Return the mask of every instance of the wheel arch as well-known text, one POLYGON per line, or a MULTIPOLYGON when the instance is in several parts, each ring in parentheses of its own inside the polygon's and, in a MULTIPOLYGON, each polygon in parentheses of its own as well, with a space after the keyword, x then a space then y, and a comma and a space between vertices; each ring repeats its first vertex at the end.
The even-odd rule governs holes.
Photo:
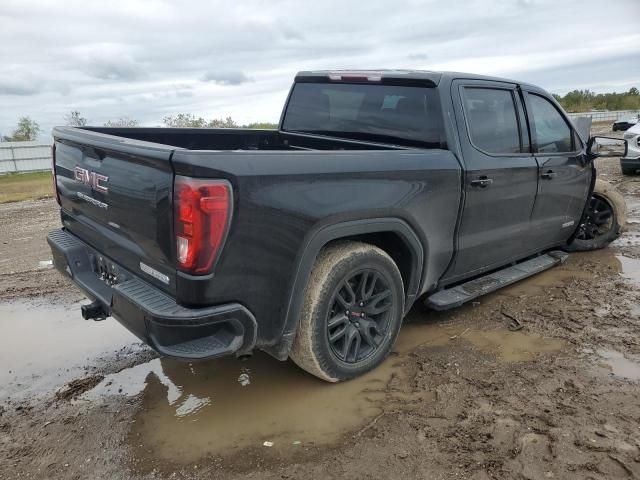
POLYGON ((398 266, 402 276, 405 289, 405 314, 416 299, 423 276, 425 253, 423 243, 410 225, 400 218, 391 217, 348 221, 332 224, 322 227, 309 236, 298 258, 286 309, 283 332, 280 342, 269 352, 281 359, 286 359, 295 335, 304 298, 304 292, 317 257, 322 248, 335 241, 352 240, 373 244, 387 252, 398 266))

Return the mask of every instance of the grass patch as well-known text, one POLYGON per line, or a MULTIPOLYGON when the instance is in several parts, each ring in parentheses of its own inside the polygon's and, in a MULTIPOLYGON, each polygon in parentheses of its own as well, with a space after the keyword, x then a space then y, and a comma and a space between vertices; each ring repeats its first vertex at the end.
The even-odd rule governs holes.
POLYGON ((16 202, 25 200, 47 198, 53 197, 53 190, 51 172, 32 172, 34 173, 14 174, 0 175, 0 203, 16 202))

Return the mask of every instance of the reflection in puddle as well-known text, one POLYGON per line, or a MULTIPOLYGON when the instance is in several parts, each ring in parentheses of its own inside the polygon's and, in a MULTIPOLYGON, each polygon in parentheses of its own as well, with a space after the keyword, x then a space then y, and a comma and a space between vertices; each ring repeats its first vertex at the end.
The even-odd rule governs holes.
POLYGON ((80 304, 65 306, 53 304, 44 304, 36 305, 26 302, 14 302, 0 305, 0 377, 0 401, 8 396, 17 397, 48 392, 81 375, 88 359, 97 357, 101 354, 114 351, 137 342, 136 338, 114 320, 110 319, 102 322, 84 321, 80 314, 80 304))
POLYGON ((155 455, 178 463, 194 461, 207 453, 227 453, 234 449, 261 445, 266 441, 272 442, 277 449, 293 448, 294 442, 311 443, 328 443, 381 411, 380 405, 385 397, 385 388, 397 361, 392 359, 380 368, 355 381, 336 385, 323 382, 302 371, 290 362, 279 362, 263 353, 259 353, 242 362, 232 358, 190 365, 166 359, 158 360, 162 372, 159 376, 155 371, 143 380, 144 397, 142 407, 129 438, 134 447, 153 450, 155 455), (250 371, 251 383, 243 387, 237 380, 242 368, 250 371), (172 388, 164 384, 166 378, 173 383, 172 388), (176 396, 167 395, 176 391, 180 393, 176 396))
POLYGON ((382 411, 382 407, 397 402, 415 401, 430 402, 432 392, 423 392, 413 395, 403 394, 386 388, 391 378, 407 376, 408 372, 401 367, 407 353, 419 346, 427 348, 448 345, 453 349, 459 348, 460 342, 469 342, 484 352, 493 353, 500 362, 531 360, 536 353, 549 352, 562 348, 563 342, 524 333, 504 330, 481 331, 462 326, 423 322, 404 325, 396 345, 396 352, 381 367, 355 380, 339 384, 328 384, 304 372, 290 362, 280 362, 261 352, 244 361, 230 358, 190 364, 167 359, 157 359, 106 377, 103 382, 81 398, 94 399, 111 394, 135 395, 144 391, 142 406, 129 436, 132 447, 141 455, 152 454, 173 463, 191 462, 209 454, 228 454, 243 448, 260 446, 265 442, 273 442, 273 449, 286 451, 303 445, 331 443, 347 432, 355 430, 382 411))
POLYGON ((640 364, 627 359, 622 353, 611 350, 599 350, 598 353, 603 359, 614 375, 633 380, 640 380, 640 364))

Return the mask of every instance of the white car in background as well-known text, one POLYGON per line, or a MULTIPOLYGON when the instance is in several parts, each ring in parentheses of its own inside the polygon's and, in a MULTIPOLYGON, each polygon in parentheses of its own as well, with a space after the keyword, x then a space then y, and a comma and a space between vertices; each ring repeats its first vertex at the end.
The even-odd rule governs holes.
POLYGON ((623 138, 627 141, 628 149, 626 156, 621 158, 621 167, 623 175, 631 175, 640 170, 640 123, 637 124, 625 131, 623 138))

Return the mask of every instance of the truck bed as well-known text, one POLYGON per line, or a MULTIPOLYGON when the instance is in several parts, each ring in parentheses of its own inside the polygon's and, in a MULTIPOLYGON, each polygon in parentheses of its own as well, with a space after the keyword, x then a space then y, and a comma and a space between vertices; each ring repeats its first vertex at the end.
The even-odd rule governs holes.
POLYGON ((406 149, 399 146, 316 135, 302 134, 266 129, 228 129, 224 128, 216 129, 188 128, 127 128, 83 127, 82 130, 128 139, 160 144, 188 150, 334 150, 387 150, 406 149))

